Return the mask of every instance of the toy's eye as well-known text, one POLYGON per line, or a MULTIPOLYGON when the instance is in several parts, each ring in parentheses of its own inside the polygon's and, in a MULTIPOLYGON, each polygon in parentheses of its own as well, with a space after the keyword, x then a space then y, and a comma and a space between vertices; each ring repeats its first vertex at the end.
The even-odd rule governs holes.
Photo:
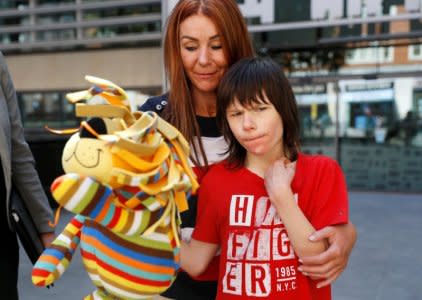
MULTIPOLYGON (((102 118, 93 118, 87 121, 87 122, 92 129, 98 134, 106 134, 107 132, 106 124, 102 118)), ((81 130, 80 131, 80 137, 83 138, 97 138, 93 134, 84 127, 82 126, 81 130)))

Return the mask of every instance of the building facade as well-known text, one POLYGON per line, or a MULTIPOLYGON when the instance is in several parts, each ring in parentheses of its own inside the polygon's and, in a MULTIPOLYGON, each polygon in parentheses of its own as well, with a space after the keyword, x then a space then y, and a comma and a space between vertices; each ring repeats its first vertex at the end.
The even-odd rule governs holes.
MULTIPOLYGON (((345 171, 349 187, 355 190, 422 192, 422 5, 420 0, 303 0, 296 1, 244 0, 238 2, 248 24, 258 54, 272 56, 285 71, 292 83, 300 110, 303 151, 311 153, 322 153, 333 157, 339 161, 345 171)), ((88 88, 84 76, 88 74, 109 79, 128 90, 136 103, 142 102, 145 95, 156 95, 166 89, 163 78, 162 55, 160 44, 164 20, 176 1, 146 0, 25 0, 0 0, 0 49, 5 55, 16 85, 25 126, 41 172, 44 158, 35 152, 50 143, 58 153, 64 141, 39 132, 44 125, 59 128, 76 126, 77 121, 73 116, 73 106, 68 104, 64 97, 66 92, 88 88)))

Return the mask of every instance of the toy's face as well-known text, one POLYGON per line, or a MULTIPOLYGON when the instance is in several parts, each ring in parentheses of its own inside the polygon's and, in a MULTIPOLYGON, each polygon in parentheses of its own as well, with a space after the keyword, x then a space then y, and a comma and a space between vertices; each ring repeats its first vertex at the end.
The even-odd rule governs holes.
POLYGON ((109 147, 106 142, 95 138, 85 137, 80 137, 80 133, 75 133, 66 144, 63 151, 62 160, 62 164, 63 168, 66 173, 76 173, 88 176, 93 177, 102 182, 108 182, 110 178, 113 165, 112 155, 109 147))

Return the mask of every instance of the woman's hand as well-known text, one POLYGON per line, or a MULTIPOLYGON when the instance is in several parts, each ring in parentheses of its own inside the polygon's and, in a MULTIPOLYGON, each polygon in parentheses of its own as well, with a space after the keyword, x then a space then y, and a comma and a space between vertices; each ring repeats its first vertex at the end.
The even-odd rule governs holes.
POLYGON ((300 271, 314 279, 323 280, 317 284, 318 288, 328 285, 335 281, 345 269, 350 255, 355 243, 357 235, 355 227, 352 223, 342 225, 330 226, 323 228, 311 235, 309 239, 312 241, 320 241, 326 239, 329 245, 328 249, 319 255, 304 257, 300 260, 302 264, 299 268, 300 271))
POLYGON ((55 236, 54 232, 51 232, 47 233, 42 233, 41 232, 40 237, 45 248, 49 247, 54 239, 55 237, 55 236))

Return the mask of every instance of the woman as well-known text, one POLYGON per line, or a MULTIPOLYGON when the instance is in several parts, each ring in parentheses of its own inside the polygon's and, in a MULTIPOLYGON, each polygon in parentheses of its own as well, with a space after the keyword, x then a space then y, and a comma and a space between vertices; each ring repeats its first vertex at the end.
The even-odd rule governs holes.
MULTIPOLYGON (((174 125, 185 136, 192 146, 192 160, 200 180, 209 165, 223 158, 220 154, 225 152, 227 145, 216 125, 216 90, 220 80, 230 66, 242 58, 254 56, 253 48, 247 31, 247 27, 235 0, 181 0, 176 5, 168 19, 164 42, 164 63, 170 87, 169 93, 149 99, 140 109, 143 111, 152 110, 160 113, 162 117, 174 125)), ((300 267, 306 274, 326 279, 320 284, 328 284, 337 278, 346 265, 355 240, 355 230, 352 224, 333 227, 329 226, 319 231, 313 236, 316 241, 327 237, 331 246, 328 250, 317 256, 303 258, 304 265, 300 267)), ((175 282, 164 296, 176 299, 215 299, 218 274, 218 258, 215 258, 206 271, 194 280, 185 273, 180 272, 175 282)), ((196 212, 196 196, 189 199, 189 210, 182 215, 182 237, 189 238, 195 224, 196 212)))
POLYGON ((39 232, 41 232, 41 238, 45 246, 48 246, 54 237, 53 229, 48 226, 48 221, 52 219, 52 213, 35 169, 33 157, 28 145, 25 141, 18 106, 15 90, 3 56, 0 51, 0 147, 0 199, 2 202, 0 206, 1 210, 0 223, 0 234, 2 238, 4 254, 0 256, 0 267, 1 271, 0 282, 0 289, 2 294, 2 298, 11 300, 18 299, 17 287, 19 256, 19 249, 16 235, 12 230, 9 223, 9 201, 12 184, 18 189, 24 200, 31 214, 39 232))

